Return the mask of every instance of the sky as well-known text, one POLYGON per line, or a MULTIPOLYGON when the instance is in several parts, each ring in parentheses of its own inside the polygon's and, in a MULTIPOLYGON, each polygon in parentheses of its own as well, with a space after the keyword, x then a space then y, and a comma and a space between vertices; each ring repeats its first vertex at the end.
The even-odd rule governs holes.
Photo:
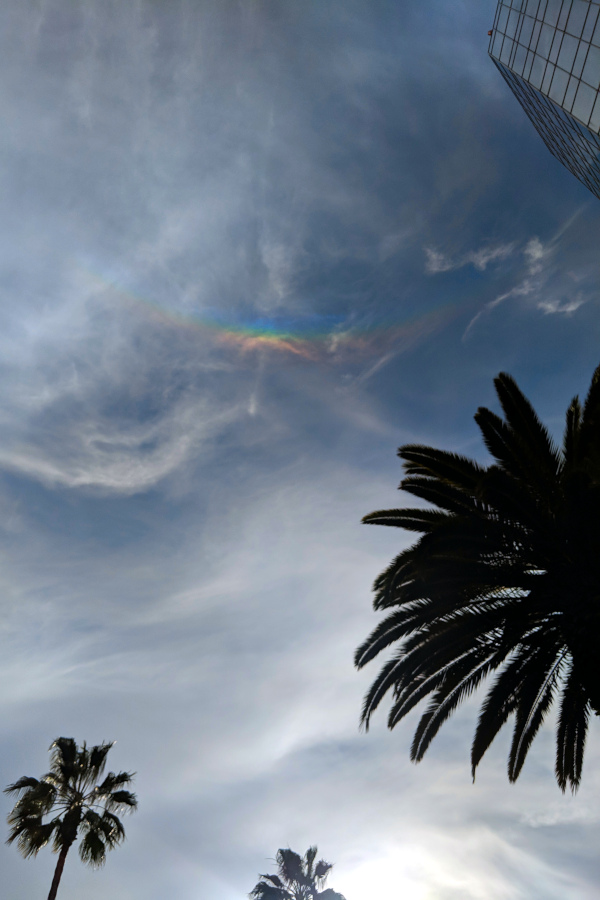
MULTIPOLYGON (((387 732, 383 708, 367 734, 358 729, 362 697, 378 668, 354 671, 353 652, 379 620, 371 605, 373 579, 412 536, 359 523, 366 512, 400 504, 398 445, 419 441, 487 460, 472 416, 481 404, 497 409, 492 378, 501 371, 512 373, 556 436, 572 395, 585 393, 599 357, 600 203, 550 155, 486 54, 494 0, 237 0, 5 0, 0 6, 0 119, 0 773, 3 784, 48 771, 48 746, 60 734, 91 743, 114 740, 109 767, 135 771, 140 810, 125 822, 128 839, 97 872, 68 857, 59 893, 60 899, 243 900, 282 846, 304 852, 312 843, 334 865, 329 885, 350 900, 590 900, 598 895, 600 728, 592 722, 581 789, 563 797, 555 783, 552 723, 537 738, 517 785, 506 781, 507 729, 501 733, 471 782, 469 751, 478 698, 447 722, 420 765, 408 761, 414 716, 387 732)), ((33 862, 0 845, 3 897, 20 900, 46 897, 56 858, 47 848, 33 862)), ((1 797, 2 820, 12 803, 1 797)))

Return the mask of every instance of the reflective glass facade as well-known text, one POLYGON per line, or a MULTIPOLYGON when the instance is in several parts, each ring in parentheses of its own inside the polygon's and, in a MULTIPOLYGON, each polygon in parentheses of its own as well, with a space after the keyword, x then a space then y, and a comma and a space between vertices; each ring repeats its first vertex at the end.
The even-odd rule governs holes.
POLYGON ((499 0, 489 48, 490 55, 536 128, 553 154, 600 199, 600 0, 499 0))

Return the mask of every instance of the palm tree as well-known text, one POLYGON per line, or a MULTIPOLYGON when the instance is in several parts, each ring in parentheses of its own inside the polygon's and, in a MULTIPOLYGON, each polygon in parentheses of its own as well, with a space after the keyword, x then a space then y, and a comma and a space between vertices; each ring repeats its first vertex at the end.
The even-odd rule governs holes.
POLYGON ((414 707, 430 694, 430 702, 418 724, 411 749, 412 761, 420 761, 444 720, 493 672, 498 672, 482 704, 471 751, 472 775, 502 725, 514 714, 514 730, 508 762, 509 781, 516 781, 532 742, 556 698, 560 700, 556 736, 556 778, 561 789, 576 790, 580 782, 589 714, 600 715, 600 486, 600 366, 596 369, 583 408, 576 396, 568 408, 562 448, 558 448, 511 376, 502 373, 494 380, 504 417, 480 407, 475 418, 494 463, 486 467, 462 456, 421 445, 405 445, 398 450, 407 475, 399 487, 429 504, 426 508, 384 510, 365 516, 364 522, 404 528, 422 535, 413 546, 403 551, 375 581, 375 610, 392 610, 355 653, 359 669, 392 645, 399 646, 395 655, 385 663, 366 696, 361 720, 365 726, 386 694, 393 692, 388 724, 391 729, 414 707))
POLYGON ((278 875, 260 875, 261 880, 249 895, 252 900, 318 900, 346 900, 343 896, 330 889, 322 889, 333 865, 323 860, 315 861, 318 852, 316 846, 312 846, 307 851, 304 858, 290 849, 279 849, 276 858, 278 869, 278 875))
POLYGON ((67 854, 81 832, 83 836, 79 848, 79 854, 82 861, 94 867, 101 867, 106 859, 106 851, 114 848, 125 839, 124 827, 115 813, 122 811, 133 812, 137 806, 136 796, 125 788, 133 780, 133 774, 127 772, 109 773, 98 783, 104 771, 107 755, 114 743, 107 743, 87 748, 85 741, 80 749, 73 739, 60 737, 51 744, 51 770, 39 779, 26 776, 6 788, 5 793, 20 796, 7 819, 11 827, 7 844, 16 843, 24 858, 34 856, 52 839, 52 850, 59 855, 48 899, 55 900, 67 854), (44 823, 43 818, 53 813, 54 817, 44 823))

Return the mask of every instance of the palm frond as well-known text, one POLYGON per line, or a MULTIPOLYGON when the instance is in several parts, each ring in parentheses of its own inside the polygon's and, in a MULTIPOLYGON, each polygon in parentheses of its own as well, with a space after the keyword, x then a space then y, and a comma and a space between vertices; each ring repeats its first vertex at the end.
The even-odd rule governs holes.
POLYGON ((315 877, 322 881, 327 878, 334 865, 331 864, 322 859, 318 861, 315 870, 315 877))
POLYGON ((254 900, 294 900, 293 896, 289 891, 282 887, 277 887, 264 881, 260 881, 248 896, 254 900))
POLYGON ((410 476, 403 479, 400 483, 399 488, 408 493, 451 513, 462 515, 466 512, 472 512, 477 508, 474 500, 475 489, 467 491, 436 478, 420 476, 410 476))
POLYGON ((109 772, 103 781, 96 788, 97 795, 111 794, 116 790, 132 782, 135 776, 135 773, 127 772, 121 772, 117 773, 109 772))
POLYGON ((441 511, 424 509, 388 509, 374 512, 363 517, 362 522, 368 524, 384 525, 401 528, 418 532, 428 532, 449 518, 447 514, 441 511))
MULTIPOLYGON (((19 852, 25 859, 36 855, 42 848, 48 844, 59 825, 58 819, 44 824, 41 817, 31 816, 33 817, 22 817, 18 821, 12 820, 14 824, 10 831, 6 843, 11 844, 16 841, 19 852)), ((8 823, 11 824, 11 818, 8 823)))
POLYGON ((582 411, 579 433, 579 444, 580 462, 595 482, 600 481, 600 366, 595 370, 592 380, 582 411))
POLYGON ((308 877, 312 877, 313 873, 313 866, 318 850, 317 846, 311 846, 306 852, 304 859, 304 865, 305 871, 308 877))
POLYGON ((40 786, 40 782, 38 779, 28 776, 23 776, 14 783, 6 787, 3 792, 9 794, 14 793, 18 793, 27 789, 36 789, 40 786))
POLYGON ((89 829, 85 834, 79 845, 79 855, 82 861, 93 868, 100 868, 106 863, 106 845, 101 831, 96 829, 89 829))
POLYGON ((9 820, 15 817, 33 817, 46 815, 52 808, 57 798, 57 790, 55 786, 44 778, 40 780, 29 778, 23 778, 5 790, 9 793, 22 793, 9 816, 9 820), (25 786, 27 781, 30 786, 25 786))
POLYGON ((566 653, 549 641, 549 646, 538 648, 532 651, 527 669, 527 675, 520 687, 514 732, 508 762, 508 773, 509 781, 513 782, 517 780, 530 747, 553 701, 555 689, 566 653))
POLYGON ((58 774, 62 774, 64 766, 75 766, 78 755, 78 750, 76 742, 73 738, 59 737, 51 744, 49 749, 51 753, 51 766, 53 771, 57 771, 58 774))
POLYGON ((570 468, 575 465, 578 455, 579 434, 581 423, 581 405, 578 396, 575 396, 571 402, 566 415, 566 422, 563 440, 563 453, 566 463, 570 468))
POLYGON ((500 373, 494 381, 496 391, 508 424, 513 431, 518 435, 521 441, 529 449, 529 454, 537 463, 554 476, 559 470, 562 462, 562 458, 547 429, 542 423, 530 402, 521 391, 512 377, 505 373, 500 373))
POLYGON ((527 471, 523 458, 523 449, 519 444, 512 431, 502 418, 485 407, 480 407, 474 417, 475 421, 481 430, 484 442, 488 450, 500 466, 513 476, 519 478, 526 477, 527 471))
POLYGON ((297 853, 289 848, 282 848, 278 850, 276 858, 280 876, 283 880, 289 884, 302 884, 304 879, 303 862, 301 856, 297 853))
POLYGON ((590 703, 584 686, 579 678, 572 661, 571 663, 562 695, 557 726, 556 743, 556 775, 559 786, 564 793, 568 785, 574 793, 580 785, 590 709, 590 703))
POLYGON ((423 445, 404 445, 398 449, 398 455, 405 463, 404 468, 407 475, 427 476, 435 478, 461 489, 474 490, 485 469, 467 457, 423 445))
POLYGON ((123 790, 118 790, 107 794, 103 793, 101 798, 105 808, 112 813, 119 812, 132 812, 137 809, 138 803, 136 795, 131 792, 123 790))

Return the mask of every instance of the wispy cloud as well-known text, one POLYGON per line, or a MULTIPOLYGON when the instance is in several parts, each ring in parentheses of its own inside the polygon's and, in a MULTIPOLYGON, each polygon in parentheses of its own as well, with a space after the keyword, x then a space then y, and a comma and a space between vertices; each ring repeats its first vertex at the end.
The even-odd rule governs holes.
POLYGON ((544 244, 538 236, 531 237, 519 251, 523 262, 517 283, 512 287, 487 303, 470 321, 463 335, 463 340, 467 338, 475 326, 480 320, 506 301, 515 298, 527 298, 528 303, 548 315, 571 315, 587 302, 599 295, 595 278, 589 278, 585 270, 580 276, 576 270, 568 268, 564 270, 564 261, 559 269, 557 257, 564 236, 578 218, 578 213, 569 218, 551 239, 544 244))
POLYGON ((503 261, 513 254, 515 247, 514 243, 483 246, 477 250, 471 251, 454 258, 432 248, 425 246, 426 260, 426 272, 431 275, 457 270, 470 265, 482 273, 492 263, 503 261))
POLYGON ((241 414, 241 408, 217 409, 207 400, 196 399, 178 402, 157 420, 148 424, 130 422, 116 423, 108 417, 98 416, 83 417, 79 414, 44 433, 37 431, 37 441, 25 439, 12 448, 0 450, 0 467, 38 480, 49 486, 62 486, 70 488, 92 488, 125 494, 147 490, 178 469, 219 434, 241 414))

